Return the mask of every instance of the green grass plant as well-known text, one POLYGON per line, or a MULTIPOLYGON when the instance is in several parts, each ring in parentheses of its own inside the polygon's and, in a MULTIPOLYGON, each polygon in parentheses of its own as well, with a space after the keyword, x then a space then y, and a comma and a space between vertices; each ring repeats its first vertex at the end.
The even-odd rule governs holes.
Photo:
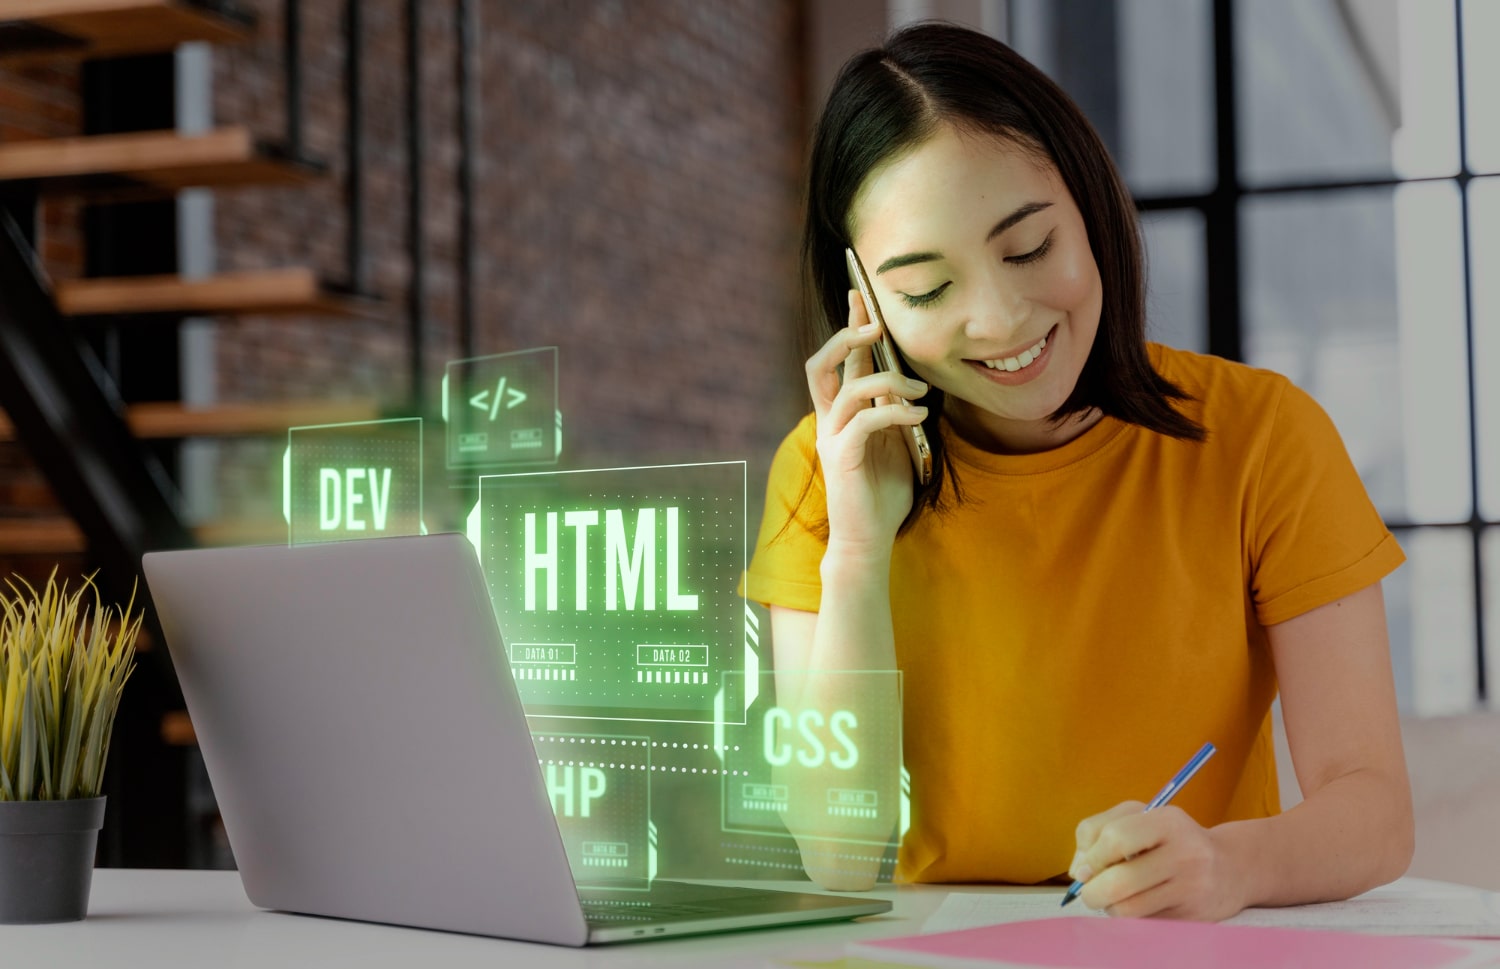
POLYGON ((5 580, 10 594, 0 588, 0 754, 0 801, 54 800, 97 797, 101 789, 113 725, 125 684, 134 668, 135 643, 144 614, 134 612, 135 592, 126 608, 105 609, 91 575, 70 595, 67 582, 57 585, 55 568, 41 593, 19 576, 5 580))

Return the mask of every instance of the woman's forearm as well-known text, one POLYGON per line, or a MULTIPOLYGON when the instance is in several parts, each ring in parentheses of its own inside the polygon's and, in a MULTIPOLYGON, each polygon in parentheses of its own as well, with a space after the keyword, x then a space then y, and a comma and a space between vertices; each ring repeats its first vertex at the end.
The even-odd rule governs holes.
POLYGON ((870 552, 844 549, 831 545, 821 564, 822 592, 813 655, 815 669, 893 670, 895 666, 894 636, 890 597, 891 550, 870 552))
POLYGON ((1287 812, 1271 818, 1223 823, 1210 830, 1230 861, 1229 873, 1241 881, 1244 907, 1277 906, 1346 899, 1402 876, 1410 863, 1415 845, 1409 782, 1370 770, 1359 770, 1329 782, 1287 812))
MULTIPOLYGON (((900 716, 900 700, 894 675, 858 675, 872 671, 881 674, 895 669, 894 637, 889 594, 890 554, 865 554, 832 546, 822 562, 822 597, 806 671, 777 671, 778 704, 795 712, 815 709, 825 720, 840 711, 853 717, 866 737, 888 726, 879 721, 900 716)), ((785 821, 800 848, 805 871, 825 889, 862 890, 875 884, 884 848, 870 842, 894 836, 895 831, 874 831, 869 820, 836 821, 828 816, 826 787, 889 792, 899 779, 899 754, 877 755, 889 745, 860 744, 858 760, 839 766, 829 763, 810 771, 789 766, 778 772, 789 784, 802 787, 785 821)), ((890 818, 896 805, 880 804, 879 816, 890 818)))

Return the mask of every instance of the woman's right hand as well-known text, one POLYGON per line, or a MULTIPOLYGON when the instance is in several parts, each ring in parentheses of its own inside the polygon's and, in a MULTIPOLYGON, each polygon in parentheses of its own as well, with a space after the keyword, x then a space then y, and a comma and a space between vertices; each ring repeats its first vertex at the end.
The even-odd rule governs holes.
POLYGON ((878 324, 869 323, 864 302, 856 290, 849 290, 849 322, 807 361, 806 370, 816 418, 818 452, 826 489, 831 548, 838 545, 849 549, 887 555, 913 500, 913 466, 899 427, 920 424, 927 414, 926 407, 908 406, 897 398, 917 400, 927 393, 927 385, 898 373, 874 371, 871 347, 881 336, 878 324), (843 364, 842 381, 837 368, 843 364))

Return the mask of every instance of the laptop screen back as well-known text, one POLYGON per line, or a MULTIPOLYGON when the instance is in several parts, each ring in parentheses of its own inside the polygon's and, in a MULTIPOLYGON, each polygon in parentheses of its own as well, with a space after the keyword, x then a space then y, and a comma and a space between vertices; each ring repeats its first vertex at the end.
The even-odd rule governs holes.
POLYGON ((143 564, 248 896, 267 908, 579 945, 586 940, 585 924, 477 559, 465 537, 445 534, 305 546, 150 552, 143 564))

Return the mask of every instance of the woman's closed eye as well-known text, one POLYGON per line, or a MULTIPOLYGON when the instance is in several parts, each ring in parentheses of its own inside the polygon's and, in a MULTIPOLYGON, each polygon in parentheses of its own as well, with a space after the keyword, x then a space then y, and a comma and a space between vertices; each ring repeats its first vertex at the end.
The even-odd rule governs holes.
MULTIPOLYGON (((939 286, 922 294, 900 293, 902 300, 908 307, 921 308, 931 305, 941 298, 952 282, 945 282, 939 286)), ((1027 265, 1038 261, 1045 257, 1052 247, 1053 233, 1049 233, 1039 246, 1027 253, 1006 258, 1005 262, 1016 265, 1027 265)))
POLYGON ((1007 257, 1005 261, 1013 264, 1022 265, 1028 264, 1039 260, 1045 256, 1051 248, 1054 233, 1050 232, 1038 247, 1027 253, 1011 257, 1007 257))
POLYGON ((900 294, 903 301, 909 307, 918 308, 930 305, 939 299, 943 293, 949 286, 950 282, 945 282, 938 287, 923 294, 913 295, 904 293, 900 294))

